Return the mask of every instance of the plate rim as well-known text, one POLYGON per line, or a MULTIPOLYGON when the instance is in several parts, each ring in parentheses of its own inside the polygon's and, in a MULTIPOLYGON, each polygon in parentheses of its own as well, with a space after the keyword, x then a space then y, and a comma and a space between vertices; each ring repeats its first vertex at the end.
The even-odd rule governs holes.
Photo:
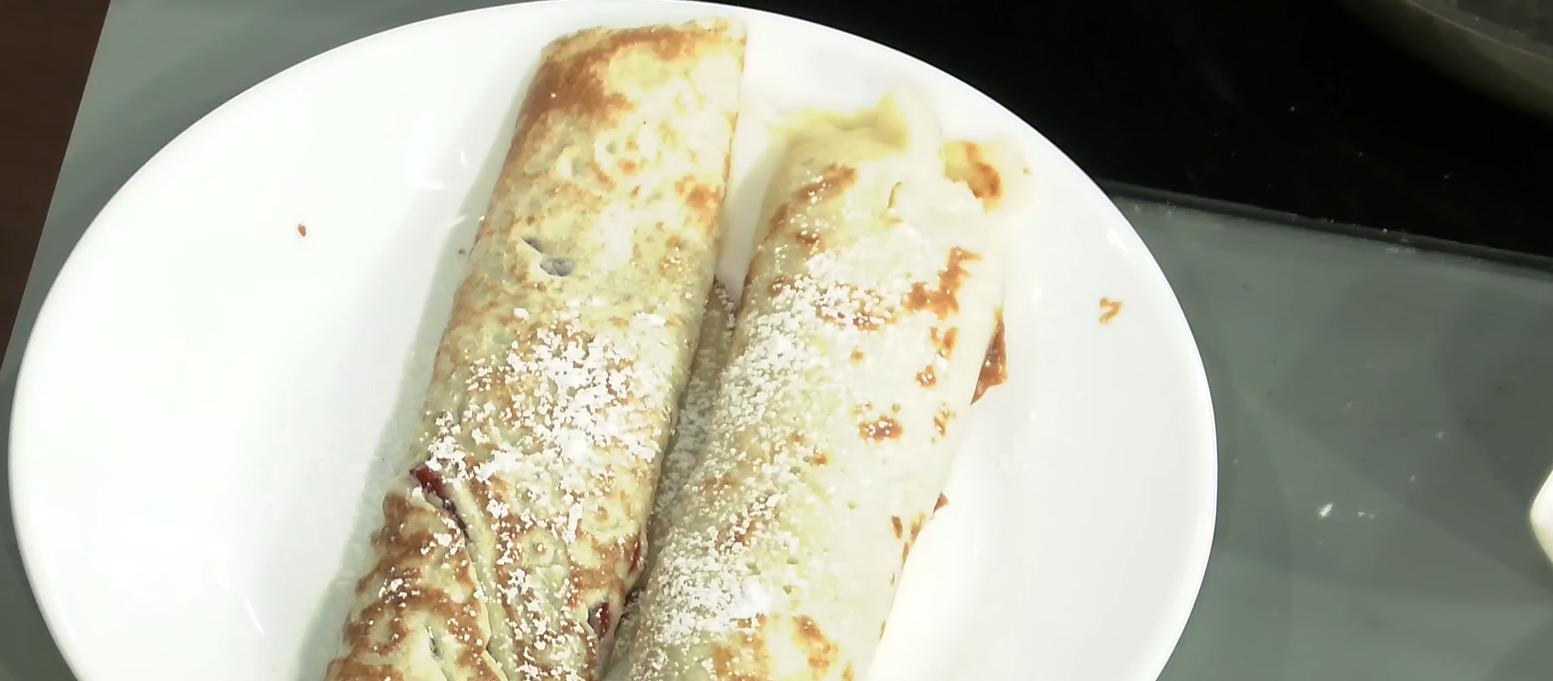
POLYGON ((136 169, 94 215, 49 286, 20 358, 7 445, 7 460, 12 521, 25 577, 51 638, 70 670, 84 681, 107 681, 78 675, 88 653, 73 644, 63 605, 50 595, 63 587, 44 571, 34 553, 43 526, 37 520, 47 513, 41 495, 23 489, 22 480, 37 476, 32 471, 41 461, 18 453, 27 451, 28 395, 39 391, 39 373, 51 367, 39 367, 31 350, 34 343, 48 340, 50 330, 66 312, 59 309, 57 292, 85 286, 88 279, 80 273, 82 253, 91 251, 107 228, 100 224, 144 180, 148 170, 172 157, 197 131, 219 124, 222 118, 281 83, 323 62, 340 58, 369 44, 427 28, 435 23, 468 20, 472 15, 540 11, 557 6, 574 6, 572 11, 605 14, 604 8, 628 2, 703 9, 714 15, 758 16, 769 21, 791 22, 899 60, 903 59, 943 76, 964 92, 984 99, 1027 132, 1042 140, 1085 181, 1078 184, 1125 229, 1123 238, 1145 256, 1133 268, 1170 295, 1161 321, 1181 342, 1175 352, 1192 379, 1181 384, 1200 408, 1194 409, 1203 440, 1202 465, 1197 473, 1205 498, 1198 500, 1203 518, 1191 531, 1192 543, 1182 555, 1192 559, 1182 565, 1189 577, 1177 592, 1179 601, 1161 621, 1171 635, 1141 654, 1151 679, 1162 673, 1178 646, 1200 597, 1216 534, 1219 488, 1217 418, 1200 346, 1174 289, 1149 248, 1122 211, 1065 151, 1000 101, 927 60, 863 36, 792 15, 701 0, 530 0, 453 12, 425 18, 358 37, 294 63, 233 95, 181 130, 136 169))

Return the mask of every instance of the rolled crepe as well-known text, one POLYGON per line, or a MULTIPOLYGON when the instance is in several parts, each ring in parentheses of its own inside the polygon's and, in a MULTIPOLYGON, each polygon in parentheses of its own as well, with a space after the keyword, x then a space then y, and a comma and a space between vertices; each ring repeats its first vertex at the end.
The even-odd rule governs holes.
POLYGON ((941 142, 932 114, 904 92, 853 119, 819 122, 789 136, 794 142, 768 193, 760 239, 743 290, 729 363, 720 378, 707 448, 680 496, 660 554, 636 601, 633 628, 615 649, 607 681, 852 681, 864 677, 883 631, 904 561, 944 486, 960 433, 958 417, 971 403, 981 376, 997 381, 1002 367, 985 372, 1001 319, 1004 198, 1021 192, 1029 171, 1009 148, 941 142))
POLYGON ((413 467, 394 482, 384 502, 385 524, 373 537, 376 563, 359 584, 339 655, 326 672, 329 681, 431 680, 580 681, 596 678, 628 591, 641 570, 644 532, 661 455, 687 374, 716 259, 719 220, 742 69, 743 28, 730 22, 709 20, 674 26, 584 30, 548 45, 523 107, 484 222, 478 232, 437 356, 413 467))
POLYGON ((725 287, 714 281, 702 322, 699 340, 669 448, 663 460, 661 475, 657 485, 648 534, 648 558, 643 574, 649 572, 658 552, 680 506, 678 499, 700 460, 707 443, 717 388, 733 337, 735 314, 734 303, 725 287))
MULTIPOLYGON (((641 580, 651 573, 668 530, 673 526, 679 510, 681 493, 697 466, 705 449, 719 379, 733 335, 734 304, 726 288, 716 281, 708 299, 699 342, 692 362, 690 375, 676 419, 676 424, 670 444, 664 458, 648 529, 646 559, 643 565, 641 580)), ((617 631, 620 640, 630 640, 639 618, 637 592, 633 591, 628 596, 617 631)))

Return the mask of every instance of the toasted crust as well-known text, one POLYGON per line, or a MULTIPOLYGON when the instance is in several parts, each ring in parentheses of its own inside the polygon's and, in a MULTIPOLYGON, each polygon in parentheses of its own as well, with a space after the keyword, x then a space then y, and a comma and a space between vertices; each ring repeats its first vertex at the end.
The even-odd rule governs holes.
POLYGON ((651 493, 674 406, 684 385, 715 262, 720 209, 742 69, 743 29, 732 21, 708 20, 673 26, 583 30, 549 44, 524 103, 485 221, 480 228, 437 355, 414 468, 387 498, 385 512, 414 508, 415 522, 390 514, 376 541, 378 565, 361 583, 340 656, 329 668, 328 681, 449 679, 575 681, 594 679, 642 560, 642 543, 651 493), (420 553, 434 516, 456 541, 457 553, 420 553), (408 600, 383 586, 398 578, 425 595, 408 600))
POLYGON ((489 639, 489 614, 473 571, 463 533, 447 511, 430 500, 408 475, 396 481, 383 504, 384 527, 372 536, 377 563, 357 583, 358 597, 343 635, 350 644, 350 652, 331 663, 326 678, 357 681, 381 680, 402 681, 446 675, 448 679, 494 681, 504 678, 486 649, 489 639))

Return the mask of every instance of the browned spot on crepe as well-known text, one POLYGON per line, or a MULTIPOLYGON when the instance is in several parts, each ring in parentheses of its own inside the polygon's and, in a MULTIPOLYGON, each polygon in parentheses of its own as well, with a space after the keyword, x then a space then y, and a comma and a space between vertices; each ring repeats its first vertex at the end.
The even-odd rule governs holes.
POLYGON ((818 180, 799 189, 795 194, 794 199, 813 201, 846 190, 855 184, 857 179, 857 171, 853 168, 845 166, 832 165, 823 172, 818 180))
MULTIPOLYGON (((689 246, 684 239, 677 235, 670 235, 665 242, 667 252, 660 263, 660 273, 667 277, 677 276, 683 269, 688 261, 683 254, 689 246)), ((665 224, 660 222, 656 225, 659 230, 665 229, 665 224)))
POLYGON ((1001 308, 996 313, 995 329, 980 371, 971 404, 978 402, 990 388, 1003 384, 1007 380, 1006 357, 1005 328, 1001 308))
POLYGON ((751 537, 757 533, 761 527, 772 520, 771 498, 768 494, 754 500, 747 506, 736 514, 732 522, 723 526, 719 534, 721 544, 730 547, 750 546, 751 537))
POLYGON ((732 547, 739 547, 748 546, 748 541, 753 528, 750 524, 742 523, 729 527, 729 537, 725 545, 732 547))
POLYGON ((897 539, 901 539, 904 535, 904 525, 902 519, 898 516, 891 516, 891 523, 894 534, 897 539))
POLYGON ((918 385, 924 388, 931 388, 935 386, 937 381, 936 370, 934 366, 929 365, 915 375, 916 381, 918 385))
POLYGON ((941 331, 936 327, 930 330, 930 341, 936 349, 938 355, 946 360, 952 359, 956 344, 958 331, 956 327, 952 327, 946 331, 941 331))
POLYGON ((818 250, 818 246, 821 241, 821 234, 812 230, 805 229, 798 231, 795 235, 796 241, 811 251, 818 250))
MULTIPOLYGON (((862 331, 875 331, 893 320, 883 297, 878 291, 838 283, 828 287, 823 295, 814 296, 812 303, 817 316, 828 322, 844 328, 849 326, 862 331)), ((805 279, 801 284, 813 288, 812 279, 805 279)))
POLYGON ((944 403, 940 407, 934 418, 934 427, 940 436, 946 435, 948 425, 955 417, 955 413, 950 409, 948 404, 944 403))
POLYGON ((609 173, 608 169, 601 165, 595 157, 589 155, 588 162, 588 168, 593 174, 595 178, 603 188, 612 191, 616 188, 617 184, 615 180, 609 173))
POLYGON ((979 260, 980 256, 972 252, 956 247, 950 250, 945 268, 938 273, 937 288, 929 288, 927 282, 916 282, 904 296, 901 305, 906 310, 931 312, 941 320, 958 311, 958 294, 969 274, 963 264, 979 260))
POLYGON ((908 536, 904 538, 903 543, 902 556, 901 560, 904 565, 925 523, 926 518, 925 514, 919 513, 912 519, 908 536))
MULTIPOLYGON (((606 92, 601 75, 614 51, 605 49, 612 41, 606 41, 603 45, 558 59, 543 59, 525 100, 533 105, 524 107, 517 124, 514 137, 513 153, 519 153, 526 145, 535 127, 558 115, 606 120, 619 110, 630 105, 624 95, 606 92)), ((553 47, 556 52, 566 52, 582 38, 579 34, 553 47)))
POLYGON ((674 253, 670 253, 660 260, 659 268, 660 274, 666 278, 671 278, 677 276, 684 268, 686 261, 678 255, 674 253))
POLYGON ((835 195, 853 186, 857 180, 857 171, 849 166, 832 165, 824 170, 818 179, 798 189, 788 201, 781 204, 774 210, 768 228, 768 233, 773 235, 779 233, 789 226, 794 211, 793 206, 813 205, 823 198, 835 195))
POLYGON ((853 350, 850 357, 853 364, 858 364, 862 362, 865 357, 861 350, 853 350))
POLYGON ((305 224, 301 224, 299 223, 296 228, 296 229, 300 237, 307 237, 307 228, 305 224))
POLYGON ((898 439, 902 433, 902 426, 894 417, 880 415, 877 419, 860 423, 859 432, 863 439, 876 443, 880 443, 889 440, 898 439))
POLYGON ((938 497, 933 510, 936 512, 946 507, 949 503, 947 497, 941 493, 938 497))
POLYGON ((951 179, 965 183, 972 192, 988 210, 998 207, 1004 195, 1003 181, 997 169, 987 162, 982 148, 974 142, 964 141, 950 142, 964 157, 964 167, 950 166, 957 171, 951 175, 951 179))
POLYGON ((771 662, 765 637, 766 620, 763 615, 750 619, 736 620, 738 635, 733 642, 714 644, 711 656, 712 671, 720 681, 766 681, 771 678, 771 662))
POLYGON ((795 620, 796 633, 794 640, 798 647, 805 652, 809 668, 822 677, 835 661, 838 646, 822 632, 814 619, 806 615, 800 615, 795 620))
POLYGON ((706 224, 715 227, 717 223, 716 219, 723 194, 722 189, 718 186, 710 186, 698 182, 696 176, 686 175, 676 182, 675 189, 677 194, 683 199, 687 206, 696 212, 706 224))

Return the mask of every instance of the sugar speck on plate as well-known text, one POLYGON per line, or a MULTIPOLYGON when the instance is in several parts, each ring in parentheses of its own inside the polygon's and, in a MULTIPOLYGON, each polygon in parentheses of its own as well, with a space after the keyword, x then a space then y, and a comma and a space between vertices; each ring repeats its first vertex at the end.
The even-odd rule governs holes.
POLYGON ((1320 517, 1324 518, 1328 517, 1331 513, 1333 509, 1334 505, 1333 503, 1328 503, 1318 509, 1318 513, 1320 517))

